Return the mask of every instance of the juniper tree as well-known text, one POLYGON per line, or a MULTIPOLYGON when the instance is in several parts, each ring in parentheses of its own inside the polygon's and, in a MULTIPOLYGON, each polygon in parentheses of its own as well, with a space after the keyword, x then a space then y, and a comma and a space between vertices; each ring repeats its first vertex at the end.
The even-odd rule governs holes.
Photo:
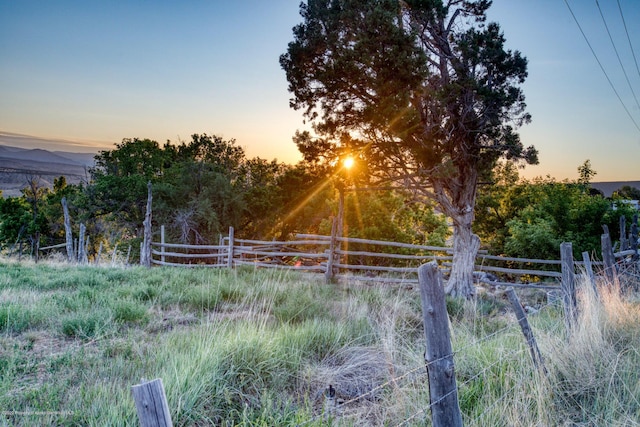
POLYGON ((468 297, 474 294, 472 270, 480 239, 471 231, 478 180, 493 168, 499 158, 537 164, 537 151, 532 147, 524 148, 516 131, 517 127, 530 121, 521 86, 527 76, 527 60, 519 52, 506 49, 504 36, 497 23, 486 23, 486 14, 491 1, 433 0, 309 0, 299 6, 303 22, 293 28, 294 39, 280 58, 292 94, 291 107, 301 109, 313 126, 314 134, 303 132, 296 135, 296 142, 305 159, 333 161, 348 149, 365 158, 372 176, 410 188, 437 202, 441 211, 451 218, 454 231, 453 266, 447 287, 450 294, 468 297))

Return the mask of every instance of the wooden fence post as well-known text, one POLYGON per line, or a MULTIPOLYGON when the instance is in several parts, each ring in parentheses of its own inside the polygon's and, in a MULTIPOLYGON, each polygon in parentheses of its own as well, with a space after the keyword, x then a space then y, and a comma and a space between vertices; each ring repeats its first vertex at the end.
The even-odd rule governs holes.
POLYGON ((117 251, 118 243, 116 242, 114 246, 112 257, 111 265, 114 266, 115 266, 117 255, 117 251))
POLYGON ((78 257, 77 261, 82 264, 84 261, 85 256, 84 252, 85 248, 85 239, 86 227, 84 223, 83 222, 80 226, 78 242, 77 247, 77 253, 78 257))
MULTIPOLYGON (((221 248, 217 249, 218 256, 216 260, 216 264, 222 264, 224 259, 223 254, 224 254, 223 249, 219 249, 221 248)), ((223 246, 224 242, 224 239, 222 235, 223 234, 219 234, 219 239, 218 246, 223 246)))
POLYGON ((452 347, 450 338, 449 321, 446 307, 445 294, 441 274, 435 261, 421 265, 418 269, 426 343, 425 358, 428 376, 432 422, 434 427, 462 427, 462 420, 458 398, 452 347))
POLYGON ((325 279, 328 284, 332 280, 334 275, 333 272, 333 267, 336 247, 337 221, 335 217, 332 220, 331 236, 329 249, 327 262, 325 274, 325 279))
POLYGON ((565 320, 568 332, 570 333, 577 318, 577 303, 575 285, 575 269, 571 242, 563 242, 560 247, 562 265, 561 263, 562 280, 563 300, 565 311, 565 320))
POLYGON ((88 264, 89 260, 88 261, 88 256, 90 244, 90 237, 88 234, 85 241, 84 256, 83 263, 86 264, 88 264))
POLYGON ((592 287, 594 293, 598 298, 598 292, 592 265, 589 254, 586 250, 582 254, 586 274, 589 282, 592 287))
POLYGON ((132 392, 134 399, 137 412, 141 427, 171 427, 173 426, 167 401, 161 378, 150 381, 141 383, 132 387, 132 392))
POLYGON ((632 256, 632 261, 637 261, 640 257, 638 253, 638 240, 639 236, 638 231, 638 213, 634 214, 632 224, 630 230, 630 249, 636 251, 632 256))
POLYGON ((227 265, 229 269, 233 268, 234 246, 234 227, 230 226, 229 228, 229 232, 228 253, 228 260, 227 265))
POLYGON ((131 252, 131 245, 129 245, 126 258, 125 263, 125 265, 129 265, 129 261, 131 252))
POLYGON ((624 251, 628 249, 628 243, 626 229, 626 217, 622 214, 619 219, 620 241, 620 251, 624 251))
POLYGON ((537 369, 541 369, 546 375, 547 371, 543 359, 530 326, 525 312, 512 286, 506 289, 507 295, 515 313, 523 334, 528 344, 533 362, 537 369))
POLYGON ((161 247, 160 252, 161 250, 161 259, 162 263, 165 263, 165 246, 164 248, 165 242, 165 226, 163 225, 161 225, 161 247))
POLYGON ((610 235, 607 233, 601 235, 601 244, 603 263, 604 261, 605 274, 610 284, 614 284, 616 277, 616 272, 615 259, 611 242, 610 235))
POLYGON ((148 193, 146 209, 145 219, 143 223, 144 227, 143 244, 141 248, 140 259, 140 264, 147 267, 151 267, 151 248, 152 232, 151 228, 152 216, 152 185, 150 180, 147 184, 148 193))
POLYGON ((67 200, 64 196, 61 201, 63 209, 64 224, 65 230, 66 248, 67 254, 67 258, 69 262, 74 262, 73 238, 67 200))

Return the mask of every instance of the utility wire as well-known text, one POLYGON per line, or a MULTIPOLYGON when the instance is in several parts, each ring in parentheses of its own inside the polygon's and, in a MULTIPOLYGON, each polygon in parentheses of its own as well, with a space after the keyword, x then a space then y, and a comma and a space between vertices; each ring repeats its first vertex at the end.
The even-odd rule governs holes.
POLYGON ((627 27, 623 12, 619 0, 617 0, 618 7, 622 20, 629 45, 635 64, 638 75, 640 78, 640 68, 638 64, 638 61, 633 48, 627 27))
POLYGON ((640 104, 633 88, 630 81, 625 68, 621 59, 606 21, 598 0, 595 0, 597 6, 604 25, 608 35, 617 58, 629 87, 632 93, 636 103, 636 104, 640 109, 640 104))
POLYGON ((637 123, 624 103, 621 97, 612 82, 593 48, 582 28, 578 20, 570 6, 567 0, 564 1, 568 8, 582 35, 590 49, 593 55, 605 76, 615 94, 622 105, 625 111, 635 126, 640 133, 640 127, 637 123))

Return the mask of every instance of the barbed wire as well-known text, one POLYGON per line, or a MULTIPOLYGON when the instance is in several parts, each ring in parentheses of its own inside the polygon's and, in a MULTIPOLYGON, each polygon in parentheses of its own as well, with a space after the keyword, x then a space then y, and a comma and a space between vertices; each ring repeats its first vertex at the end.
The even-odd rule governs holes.
MULTIPOLYGON (((403 421, 399 424, 396 425, 396 427, 400 427, 406 425, 420 415, 425 413, 427 410, 431 410, 431 408, 443 401, 450 396, 458 392, 458 389, 463 387, 469 384, 487 372, 487 371, 500 364, 504 362, 502 359, 491 364, 460 384, 453 390, 447 393, 434 402, 431 402, 429 405, 403 421)), ((520 354, 526 351, 526 349, 521 349, 510 352, 508 356, 520 354)))
MULTIPOLYGON (((456 350, 449 354, 438 358, 410 370, 381 384, 362 394, 340 403, 340 407, 345 407, 361 400, 390 385, 402 380, 419 371, 424 370, 424 375, 427 375, 427 369, 432 365, 443 360, 448 359, 465 352, 470 349, 510 330, 519 328, 517 322, 510 324, 476 340, 469 344, 456 350)), ((402 426, 424 413, 432 407, 451 395, 452 393, 457 392, 458 387, 463 387, 476 379, 488 370, 502 362, 502 359, 484 368, 479 372, 459 385, 456 389, 448 393, 410 417, 396 427, 402 426)), ((557 305, 557 302, 550 302, 536 309, 536 313, 531 313, 530 316, 534 316, 538 315, 544 310, 557 305)), ((304 426, 316 421, 326 414, 323 412, 302 423, 297 424, 298 427, 304 426)), ((502 356, 503 358, 523 353, 527 351, 527 347, 523 346, 519 349, 502 356)))

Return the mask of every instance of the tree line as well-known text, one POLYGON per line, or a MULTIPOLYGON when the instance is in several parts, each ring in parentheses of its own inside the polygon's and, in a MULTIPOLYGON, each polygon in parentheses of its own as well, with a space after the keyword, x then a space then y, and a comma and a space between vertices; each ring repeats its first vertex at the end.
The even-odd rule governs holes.
MULTIPOLYGON (((0 199, 0 243, 6 250, 23 241, 33 252, 38 247, 64 242, 64 223, 61 199, 67 198, 75 236, 80 223, 85 223, 94 251, 101 242, 109 249, 118 244, 132 244, 135 251, 142 237, 147 194, 147 182, 151 181, 153 190, 153 226, 165 225, 168 241, 189 244, 216 244, 232 225, 238 237, 257 239, 286 239, 297 233, 330 233, 332 216, 338 215, 338 192, 344 190, 345 180, 336 171, 335 165, 306 162, 290 165, 257 157, 250 159, 234 139, 226 140, 216 135, 194 134, 189 142, 160 144, 150 139, 127 138, 110 150, 101 151, 95 158, 95 166, 89 169, 89 181, 73 185, 67 183, 63 176, 56 178, 52 189, 45 188, 38 176, 25 177, 27 182, 21 196, 0 199)), ((382 238, 420 244, 444 244, 448 231, 445 220, 434 213, 430 206, 420 203, 412 203, 407 195, 389 189, 369 192, 347 192, 344 202, 347 235, 371 238, 382 238)))
MULTIPOLYGON (((226 140, 214 135, 194 134, 189 142, 160 144, 148 139, 125 139, 111 150, 101 151, 95 158, 95 166, 89 170, 89 181, 73 185, 67 183, 64 176, 55 179, 52 189, 44 187, 37 176, 28 176, 21 196, 0 199, 0 243, 5 250, 24 242, 27 251, 64 241, 64 223, 61 199, 67 199, 76 237, 80 223, 85 224, 95 252, 100 242, 107 248, 132 244, 135 251, 142 237, 148 182, 152 182, 154 226, 165 225, 168 241, 189 244, 216 244, 232 225, 239 237, 254 239, 288 239, 296 233, 330 234, 332 219, 343 209, 344 236, 443 246, 452 235, 446 217, 431 205, 407 191, 377 187, 369 180, 366 165, 356 163, 348 172, 341 165, 303 160, 295 166, 248 156, 235 140, 226 140)), ((611 201, 591 189, 588 182, 594 174, 587 160, 581 167, 581 179, 559 182, 549 177, 528 181, 520 179, 514 163, 502 162, 494 170, 489 184, 479 186, 475 215, 474 231, 482 238, 482 247, 493 253, 517 257, 556 259, 560 241, 572 241, 576 250, 596 251, 600 244, 601 224, 607 224, 616 237, 620 215, 630 220, 634 212, 631 207, 618 203, 614 210, 614 199, 636 196, 637 188, 621 188, 611 201)))

